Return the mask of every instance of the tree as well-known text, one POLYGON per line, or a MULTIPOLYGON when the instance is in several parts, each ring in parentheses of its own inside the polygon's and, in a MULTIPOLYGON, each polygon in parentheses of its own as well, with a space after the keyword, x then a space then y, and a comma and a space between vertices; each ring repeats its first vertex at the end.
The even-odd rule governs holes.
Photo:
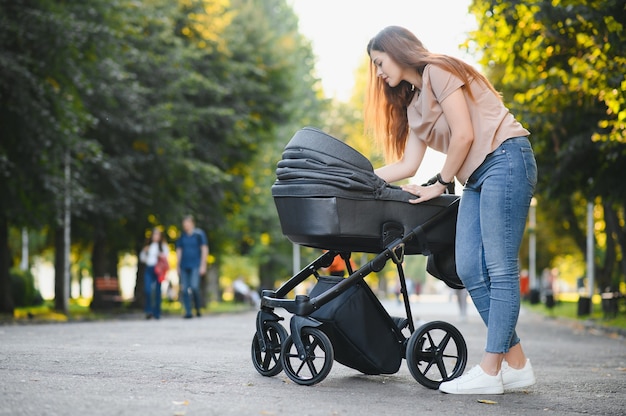
MULTIPOLYGON (((0 192, 3 196, 0 206, 0 229, 7 230, 10 223, 19 226, 42 226, 47 223, 58 222, 62 211, 59 197, 65 189, 64 166, 68 152, 72 154, 78 151, 79 136, 92 121, 77 94, 78 85, 87 81, 83 70, 84 50, 88 48, 88 27, 75 20, 68 8, 53 1, 4 1, 0 2, 0 123, 3 139, 0 143, 0 174, 5 180, 0 181, 0 192)), ((12 313, 13 306, 8 297, 9 246, 6 233, 0 233, 0 284, 4 294, 0 300, 0 311, 12 313)))
POLYGON ((275 169, 284 147, 293 134, 304 125, 318 125, 324 103, 319 88, 319 81, 312 76, 314 62, 311 44, 297 30, 297 19, 293 11, 284 0, 238 0, 232 2, 232 9, 238 11, 227 33, 234 43, 232 47, 239 52, 233 57, 235 61, 248 61, 253 64, 247 69, 248 73, 237 73, 237 94, 248 98, 252 111, 250 115, 256 128, 243 134, 254 136, 254 156, 251 163, 241 163, 232 166, 231 174, 240 180, 240 186, 233 188, 225 193, 224 204, 229 226, 222 235, 230 242, 227 253, 251 256, 259 265, 260 285, 265 288, 272 288, 275 280, 290 271, 291 257, 291 245, 282 234, 271 192, 271 186, 275 179, 275 169), (252 20, 256 21, 254 25, 247 24, 252 20), (249 84, 250 80, 256 80, 255 84, 249 84))
MULTIPOLYGON (((0 175, 11 180, 0 181, 0 288, 3 294, 0 309, 12 312, 8 275, 12 263, 8 235, 9 226, 51 230, 50 246, 56 245, 57 286, 62 285, 66 244, 60 220, 67 211, 60 196, 71 188, 72 249, 76 252, 91 252, 92 275, 117 274, 119 253, 139 251, 147 230, 155 225, 164 225, 170 238, 176 238, 176 226, 184 214, 193 213, 199 225, 208 230, 213 254, 263 242, 267 225, 275 233, 276 218, 271 215, 269 194, 248 196, 271 178, 265 157, 279 154, 277 142, 296 125, 318 116, 311 47, 297 33, 296 19, 284 0, 247 1, 203 0, 133 2, 96 0, 55 2, 51 0, 0 1, 0 124, 4 138, 0 142, 0 175)), ((58 301, 64 301, 70 294, 57 290, 58 301)), ((140 272, 137 287, 142 288, 140 272)))
POLYGON ((541 206, 549 203, 554 210, 551 224, 557 227, 566 226, 565 232, 574 239, 581 252, 585 253, 584 218, 577 214, 576 206, 582 197, 589 201, 599 201, 604 208, 607 228, 599 240, 605 253, 597 280, 600 287, 608 285, 617 278, 614 265, 619 261, 622 266, 621 276, 626 275, 624 253, 625 229, 620 224, 624 217, 626 187, 620 177, 626 158, 626 140, 624 125, 626 118, 626 80, 623 73, 626 62, 626 36, 624 30, 626 10, 620 0, 516 1, 491 2, 475 0, 470 8, 480 25, 472 35, 475 48, 484 54, 480 61, 488 70, 490 79, 503 94, 512 111, 530 127, 540 173, 538 192, 541 206))

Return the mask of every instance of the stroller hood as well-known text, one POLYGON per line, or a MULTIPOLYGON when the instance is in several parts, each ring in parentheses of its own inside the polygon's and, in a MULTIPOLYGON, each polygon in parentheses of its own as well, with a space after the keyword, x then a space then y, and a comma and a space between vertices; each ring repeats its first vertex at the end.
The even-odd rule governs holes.
POLYGON ((390 200, 406 202, 414 197, 397 186, 389 184, 375 174, 372 166, 368 159, 354 149, 337 139, 315 128, 305 127, 296 133, 286 147, 276 169, 277 180, 272 188, 273 197, 304 197, 335 196, 352 199, 390 200))

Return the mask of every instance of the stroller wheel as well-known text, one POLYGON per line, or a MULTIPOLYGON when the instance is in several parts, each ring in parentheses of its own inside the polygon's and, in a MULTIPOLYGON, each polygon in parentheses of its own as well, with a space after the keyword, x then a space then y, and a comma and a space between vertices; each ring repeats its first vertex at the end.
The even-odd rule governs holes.
POLYGON ((270 377, 276 375, 281 372, 283 368, 280 358, 281 349, 283 344, 288 337, 287 331, 280 323, 272 321, 268 321, 263 323, 263 328, 265 335, 269 342, 265 351, 262 351, 260 339, 260 334, 256 333, 253 337, 251 351, 252 361, 256 370, 262 375, 270 377))
POLYGON ((303 327, 300 335, 306 351, 306 357, 302 360, 299 355, 297 349, 293 341, 293 334, 284 342, 281 357, 282 364, 285 372, 291 380, 300 385, 313 385, 323 380, 329 373, 332 367, 334 359, 334 351, 330 340, 326 334, 320 329, 311 327, 303 327))
POLYGON ((416 330, 409 339, 406 351, 406 358, 408 367, 413 377, 423 386, 433 389, 437 389, 441 383, 459 376, 463 373, 467 362, 467 348, 464 338, 458 329, 449 323, 441 321, 434 321, 425 324, 416 330))

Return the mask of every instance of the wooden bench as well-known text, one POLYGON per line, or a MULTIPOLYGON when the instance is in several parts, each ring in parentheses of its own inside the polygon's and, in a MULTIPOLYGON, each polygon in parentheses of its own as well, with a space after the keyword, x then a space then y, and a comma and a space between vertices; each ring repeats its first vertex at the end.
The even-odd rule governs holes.
POLYGON ((605 318, 614 318, 618 315, 619 309, 619 302, 624 296, 618 291, 606 291, 601 293, 602 305, 603 313, 605 318))
POLYGON ((91 305, 91 309, 106 309, 122 304, 123 300, 120 292, 119 281, 117 277, 110 277, 107 276, 103 277, 96 277, 94 280, 94 288, 93 297, 91 305))

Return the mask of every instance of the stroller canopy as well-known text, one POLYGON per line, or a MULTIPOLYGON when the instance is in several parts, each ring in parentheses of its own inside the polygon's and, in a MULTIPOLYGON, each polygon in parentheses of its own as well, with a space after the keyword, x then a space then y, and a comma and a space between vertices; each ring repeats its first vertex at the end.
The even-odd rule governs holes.
POLYGON ((274 197, 303 197, 336 196, 350 199, 375 200, 390 200, 406 202, 413 197, 399 187, 389 184, 375 174, 372 166, 368 159, 356 150, 337 139, 315 128, 305 127, 296 133, 283 152, 283 159, 278 162, 276 173, 278 179, 271 190, 274 197))

